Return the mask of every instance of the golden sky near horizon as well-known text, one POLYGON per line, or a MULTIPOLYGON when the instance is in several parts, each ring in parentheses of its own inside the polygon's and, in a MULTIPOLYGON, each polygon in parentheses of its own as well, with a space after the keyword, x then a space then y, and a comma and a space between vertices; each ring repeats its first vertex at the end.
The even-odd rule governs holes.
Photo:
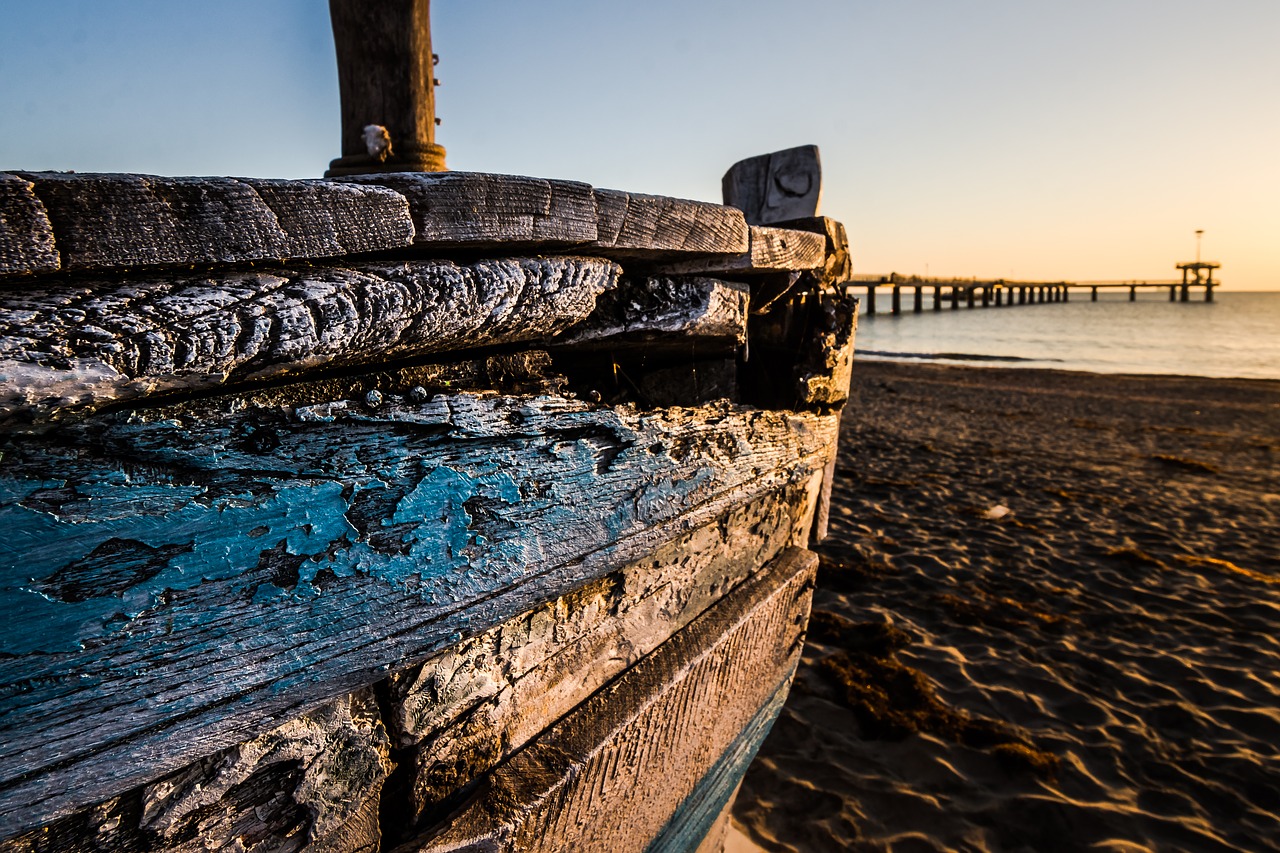
MULTIPOLYGON (((800 144, 817 143, 824 159, 824 213, 846 222, 859 272, 1045 279, 1173 278, 1175 263, 1195 256, 1194 230, 1204 229, 1204 257, 1222 262, 1227 289, 1280 290, 1280 8, 1277 0, 1087 0, 1050 4, 1010 0, 795 0, 787 4, 750 0, 542 0, 436 0, 432 8, 435 49, 440 54, 439 135, 451 168, 569 178, 636 191, 718 200, 720 175, 736 159, 800 144)), ((319 175, 338 150, 339 115, 332 43, 325 0, 227 0, 218 4, 50 0, 7 10, 0 38, 0 104, 9 132, 0 136, 0 168, 303 177, 319 175)))

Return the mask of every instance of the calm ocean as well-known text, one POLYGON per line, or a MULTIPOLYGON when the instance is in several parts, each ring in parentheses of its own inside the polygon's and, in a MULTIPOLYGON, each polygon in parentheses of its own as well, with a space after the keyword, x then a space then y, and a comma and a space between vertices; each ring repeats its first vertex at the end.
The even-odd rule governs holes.
MULTIPOLYGON (((860 317, 856 343, 858 357, 1066 369, 1106 373, 1148 373, 1280 379, 1280 292, 1216 292, 1214 302, 1170 303, 1163 292, 1139 292, 1137 302, 1129 303, 1127 292, 1100 294, 1098 302, 1090 302, 1088 290, 1072 291, 1072 302, 983 308, 931 311, 932 291, 926 291, 925 312, 895 317, 887 313, 860 317)), ((886 288, 881 289, 878 308, 887 307, 886 288)), ((903 303, 909 309, 911 288, 904 288, 903 303)))

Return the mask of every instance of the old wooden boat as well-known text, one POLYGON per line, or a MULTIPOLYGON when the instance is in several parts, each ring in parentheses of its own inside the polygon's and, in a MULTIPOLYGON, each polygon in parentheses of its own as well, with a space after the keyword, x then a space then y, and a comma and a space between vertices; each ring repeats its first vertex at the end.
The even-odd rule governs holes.
MULTIPOLYGON (((12 172, 0 176, 0 609, 0 851, 715 850, 736 785, 784 699, 801 647, 816 557, 806 548, 823 532, 839 417, 847 389, 856 304, 834 285, 849 275, 843 228, 817 216, 751 225, 741 208, 485 173, 381 173, 305 181, 12 172)), ((779 176, 802 151, 739 163, 725 183, 755 221, 793 211, 779 197, 817 193, 779 176)))

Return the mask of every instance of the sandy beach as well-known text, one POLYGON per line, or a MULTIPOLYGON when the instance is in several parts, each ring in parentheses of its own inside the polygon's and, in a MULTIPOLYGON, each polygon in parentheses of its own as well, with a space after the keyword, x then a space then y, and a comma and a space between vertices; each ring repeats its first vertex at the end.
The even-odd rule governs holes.
POLYGON ((1132 376, 859 361, 843 426, 841 453, 808 646, 793 694, 740 791, 734 819, 750 838, 769 851, 893 850, 1109 851, 1280 850, 1280 400, 1280 382, 1132 376))

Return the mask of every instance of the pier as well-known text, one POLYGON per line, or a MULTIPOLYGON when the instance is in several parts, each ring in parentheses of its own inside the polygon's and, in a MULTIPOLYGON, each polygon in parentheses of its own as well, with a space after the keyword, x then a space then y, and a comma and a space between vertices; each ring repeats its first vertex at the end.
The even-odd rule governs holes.
POLYGON ((910 313, 923 313, 927 302, 933 311, 958 310, 962 304, 968 308, 1007 307, 1072 301, 1072 291, 1087 291, 1090 301, 1097 302, 1099 291, 1127 290, 1129 302, 1136 301, 1139 289, 1167 293, 1169 301, 1190 302, 1192 290, 1204 289, 1203 302, 1213 302, 1213 290, 1222 283, 1213 279, 1213 271, 1220 268, 1220 263, 1195 261, 1175 265, 1183 274, 1181 280, 1043 281, 990 280, 918 277, 893 273, 886 275, 853 275, 845 286, 845 293, 854 293, 865 287, 867 316, 878 314, 877 294, 884 288, 888 290, 890 313, 895 316, 904 313, 903 296, 905 290, 910 301, 910 313))

